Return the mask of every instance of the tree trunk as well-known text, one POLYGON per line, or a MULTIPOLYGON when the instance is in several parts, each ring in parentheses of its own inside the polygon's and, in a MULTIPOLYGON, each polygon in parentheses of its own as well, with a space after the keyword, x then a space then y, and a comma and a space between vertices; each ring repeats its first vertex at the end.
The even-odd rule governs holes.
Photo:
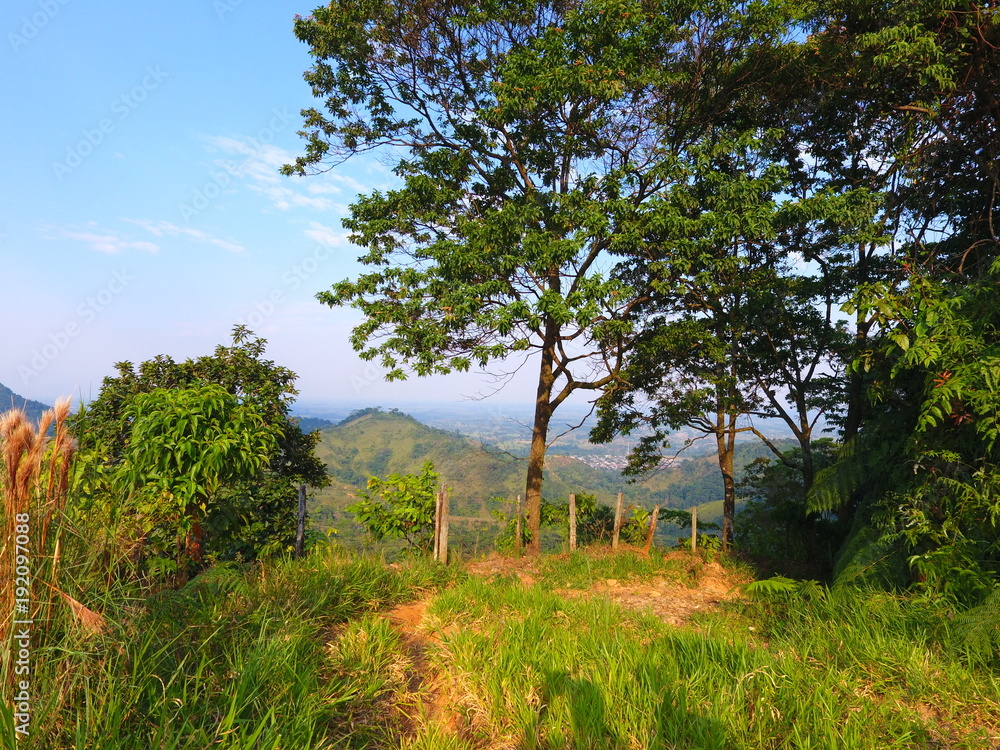
POLYGON ((716 437, 718 453, 718 460, 723 480, 724 492, 722 542, 722 549, 727 551, 733 541, 734 533, 735 503, 734 456, 735 438, 735 417, 720 411, 717 415, 717 426, 716 437))
POLYGON ((542 351, 536 398, 532 436, 527 473, 525 499, 530 539, 526 549, 529 555, 540 555, 540 520, 544 463, 547 447, 547 433, 553 410, 551 396, 555 379, 553 375, 553 353, 558 327, 555 323, 549 322, 546 326, 545 342, 542 351))
POLYGON ((802 450, 802 470, 804 491, 807 495, 815 480, 815 465, 811 442, 808 438, 804 443, 800 443, 802 450))

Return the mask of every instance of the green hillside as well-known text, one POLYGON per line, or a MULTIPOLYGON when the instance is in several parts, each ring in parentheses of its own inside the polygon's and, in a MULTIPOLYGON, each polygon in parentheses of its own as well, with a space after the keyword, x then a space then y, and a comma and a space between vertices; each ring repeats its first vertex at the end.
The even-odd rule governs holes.
POLYGON ((23 408, 30 420, 37 421, 41 416, 43 412, 51 408, 45 404, 25 398, 13 392, 11 389, 0 383, 0 414, 12 408, 23 408))
MULTIPOLYGON (((395 410, 387 412, 372 409, 365 411, 321 432, 322 439, 315 452, 327 465, 334 482, 331 487, 316 493, 310 513, 319 528, 338 527, 342 532, 351 515, 342 510, 353 501, 353 493, 364 486, 369 476, 393 473, 417 473, 426 461, 432 461, 443 482, 452 492, 452 512, 459 516, 489 518, 489 511, 499 506, 488 501, 495 497, 513 497, 523 492, 525 461, 479 443, 459 434, 426 426, 410 416, 395 410)), ((549 497, 564 497, 568 494, 606 490, 614 480, 608 473, 593 469, 573 458, 554 456, 548 462, 545 492, 549 497)))
MULTIPOLYGON (((461 517, 460 526, 473 539, 477 533, 490 540, 497 526, 489 512, 502 506, 492 498, 508 498, 512 504, 502 509, 510 511, 515 497, 524 491, 525 459, 511 455, 454 432, 430 427, 399 411, 373 408, 358 411, 337 425, 322 430, 317 455, 326 463, 333 480, 331 487, 315 492, 309 510, 315 526, 322 531, 335 529, 345 543, 359 541, 361 530, 353 524, 353 515, 345 510, 369 477, 397 473, 418 473, 425 461, 432 461, 445 486, 451 489, 452 514, 461 517)), ((575 457, 550 454, 547 459, 544 495, 551 500, 563 500, 571 493, 594 494, 600 503, 613 506, 617 492, 625 492, 627 503, 651 508, 655 505, 686 508, 699 505, 699 517, 705 521, 717 520, 721 515, 722 484, 714 454, 685 458, 641 481, 630 485, 617 471, 590 467, 575 457)), ((747 443, 738 447, 737 465, 742 466, 767 452, 761 444, 747 443)))

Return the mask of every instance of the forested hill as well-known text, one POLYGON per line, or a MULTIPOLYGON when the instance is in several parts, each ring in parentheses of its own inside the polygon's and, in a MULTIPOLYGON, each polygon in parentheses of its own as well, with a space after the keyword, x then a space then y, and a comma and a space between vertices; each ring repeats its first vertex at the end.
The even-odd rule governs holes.
POLYGON ((45 404, 25 398, 13 392, 11 389, 0 383, 0 413, 4 412, 12 408, 23 408, 30 419, 37 422, 43 412, 51 408, 45 404))
MULTIPOLYGON (((452 509, 456 515, 485 516, 499 504, 489 501, 495 497, 512 498, 524 491, 525 461, 453 432, 432 428, 397 410, 366 409, 323 431, 316 453, 326 463, 334 485, 316 493, 310 512, 318 527, 340 526, 351 518, 343 509, 353 501, 353 494, 365 485, 368 477, 397 473, 418 473, 425 461, 432 461, 446 486, 452 489, 452 509)), ((571 493, 593 493, 599 502, 611 505, 618 491, 624 492, 629 502, 651 507, 655 504, 677 507, 716 505, 722 496, 722 484, 714 454, 683 459, 640 483, 628 484, 617 471, 590 467, 575 458, 550 454, 546 461, 545 497, 559 500, 571 493)), ((747 442, 737 453, 739 467, 766 453, 762 445, 747 442)), ((716 516, 722 509, 710 507, 704 518, 716 516)))

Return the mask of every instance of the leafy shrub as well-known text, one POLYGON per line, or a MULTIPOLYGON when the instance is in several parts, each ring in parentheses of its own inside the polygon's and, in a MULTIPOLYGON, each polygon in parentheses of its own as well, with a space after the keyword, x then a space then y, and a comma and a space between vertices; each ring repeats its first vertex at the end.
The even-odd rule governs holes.
POLYGON ((432 549, 436 502, 439 474, 433 470, 433 462, 426 462, 420 474, 408 475, 392 474, 382 478, 374 476, 369 478, 366 491, 360 492, 360 499, 347 508, 375 541, 386 539, 405 539, 411 546, 426 552, 432 549))

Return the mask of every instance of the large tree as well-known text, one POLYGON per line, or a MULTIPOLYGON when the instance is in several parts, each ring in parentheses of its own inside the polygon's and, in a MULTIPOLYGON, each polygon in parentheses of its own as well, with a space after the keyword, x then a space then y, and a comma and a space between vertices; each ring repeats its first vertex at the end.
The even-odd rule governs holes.
MULTIPOLYGON (((837 76, 823 75, 817 86, 846 116, 828 119, 832 141, 848 142, 857 162, 879 166, 893 243, 884 274, 860 285, 851 302, 866 336, 853 369, 855 382, 869 386, 849 427, 856 444, 818 484, 813 507, 830 507, 847 502, 865 507, 864 523, 880 515, 884 534, 880 543, 899 541, 917 577, 963 597, 996 581, 1000 553, 995 496, 997 414, 995 309, 1000 245, 995 216, 1000 186, 1000 55, 1000 22, 994 2, 898 4, 832 2, 826 5, 814 41, 837 76)), ((862 562, 871 557, 860 542, 851 549, 862 562)))
POLYGON ((346 223, 369 271, 318 295, 328 305, 353 305, 366 317, 353 333, 352 343, 365 359, 380 359, 391 379, 462 370, 532 353, 538 370, 532 440, 525 483, 532 551, 538 552, 543 466, 553 411, 576 391, 598 392, 618 380, 623 353, 629 347, 635 290, 608 273, 616 256, 636 251, 635 223, 642 207, 664 187, 665 142, 682 136, 688 124, 658 116, 675 104, 660 96, 672 62, 696 36, 695 8, 627 0, 588 0, 581 2, 392 2, 339 0, 296 22, 296 35, 310 45, 317 62, 305 77, 326 108, 305 110, 306 151, 285 173, 305 174, 329 169, 350 156, 375 149, 394 163, 400 187, 358 198, 346 223))
POLYGON ((784 135, 778 131, 762 138, 749 132, 726 135, 721 127, 678 155, 682 169, 668 194, 652 208, 646 230, 647 254, 622 263, 618 271, 638 285, 644 279, 649 288, 641 307, 642 321, 620 383, 608 389, 600 404, 601 419, 594 437, 607 440, 616 433, 645 429, 630 469, 640 471, 659 463, 661 446, 675 429, 691 428, 715 440, 724 489, 723 543, 732 541, 736 497, 734 455, 737 434, 754 432, 781 460, 800 471, 807 486, 815 475, 811 449, 815 420, 832 402, 832 347, 844 337, 833 319, 833 293, 825 270, 826 224, 837 222, 844 228, 856 214, 855 196, 796 194, 792 172, 778 158, 784 135), (755 425, 753 417, 781 417, 802 446, 797 454, 785 454, 755 425))

